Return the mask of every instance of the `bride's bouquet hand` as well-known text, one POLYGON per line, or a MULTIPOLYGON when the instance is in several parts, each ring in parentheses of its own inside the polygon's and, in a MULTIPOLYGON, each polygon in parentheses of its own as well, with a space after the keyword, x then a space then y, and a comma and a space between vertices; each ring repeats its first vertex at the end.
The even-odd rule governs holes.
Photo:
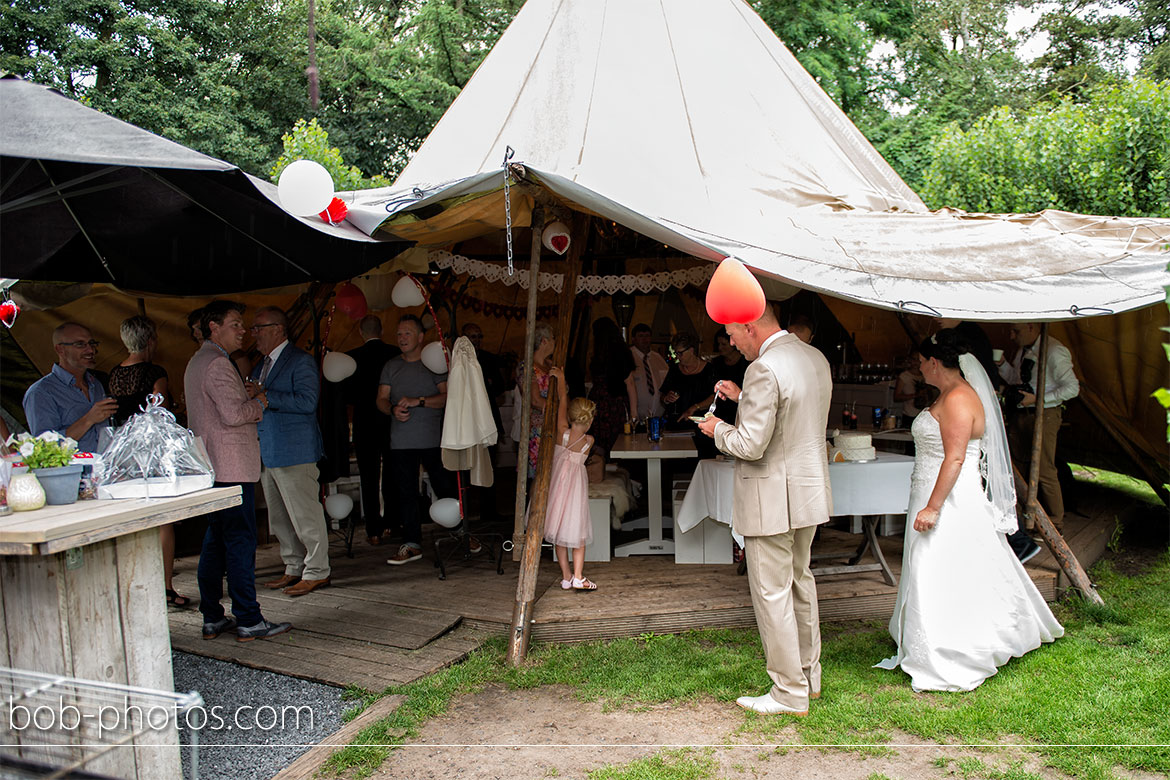
POLYGON ((913 526, 915 530, 921 533, 931 530, 936 524, 940 514, 938 510, 927 507, 920 510, 914 521, 913 526))

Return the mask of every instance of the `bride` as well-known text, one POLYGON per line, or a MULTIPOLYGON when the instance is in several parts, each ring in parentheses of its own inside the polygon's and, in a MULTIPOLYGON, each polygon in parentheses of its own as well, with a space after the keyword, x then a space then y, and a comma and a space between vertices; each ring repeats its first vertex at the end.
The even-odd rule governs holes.
POLYGON ((875 665, 887 669, 900 668, 911 676, 912 690, 972 690, 997 671, 1001 665, 1063 635, 1062 629, 1003 536, 1016 530, 1015 493, 1001 414, 990 382, 975 356, 968 354, 960 334, 946 328, 921 345, 921 369, 926 382, 940 389, 939 399, 915 419, 912 428, 916 452, 911 488, 904 545, 902 577, 889 630, 898 645, 897 654, 875 665))

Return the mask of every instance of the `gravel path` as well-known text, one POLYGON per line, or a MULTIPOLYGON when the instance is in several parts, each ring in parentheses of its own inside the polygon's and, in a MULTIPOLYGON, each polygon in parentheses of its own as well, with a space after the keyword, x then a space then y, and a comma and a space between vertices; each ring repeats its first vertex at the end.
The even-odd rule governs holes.
MULTIPOLYGON (((180 652, 172 652, 176 691, 198 691, 203 697, 207 720, 199 735, 199 780, 268 780, 310 747, 340 728, 343 714, 352 705, 342 701, 339 688, 180 652)), ((189 733, 180 729, 184 772, 190 771, 189 733)), ((199 726, 204 713, 194 713, 189 722, 199 726)))

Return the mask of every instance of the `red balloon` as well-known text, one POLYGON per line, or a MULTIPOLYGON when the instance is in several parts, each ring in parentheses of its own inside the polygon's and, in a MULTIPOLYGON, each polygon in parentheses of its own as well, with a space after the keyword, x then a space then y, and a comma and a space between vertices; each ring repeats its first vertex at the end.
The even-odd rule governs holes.
POLYGON ((20 311, 20 307, 12 300, 5 300, 0 303, 0 321, 11 330, 20 311))
POLYGON ((766 298, 758 281, 750 271, 738 260, 732 257, 727 257, 719 264, 708 285, 706 296, 706 310, 713 321, 720 324, 745 323, 754 322, 763 314, 766 306, 766 298))
POLYGON ((319 213, 319 217, 326 222, 330 224, 337 224, 347 216, 348 210, 347 204, 340 198, 334 197, 327 208, 319 213))
POLYGON ((367 302, 364 293, 353 284, 347 282, 338 286, 335 292, 336 308, 351 319, 357 320, 365 316, 368 310, 367 302))

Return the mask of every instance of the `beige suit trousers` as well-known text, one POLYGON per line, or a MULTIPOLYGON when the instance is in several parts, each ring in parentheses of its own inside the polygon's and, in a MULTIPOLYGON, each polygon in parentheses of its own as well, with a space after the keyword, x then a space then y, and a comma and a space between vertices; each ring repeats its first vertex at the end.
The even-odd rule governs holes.
POLYGON ((745 538, 745 552, 751 597, 757 624, 764 648, 767 671, 773 683, 770 693, 780 704, 799 710, 807 710, 810 694, 820 692, 821 682, 819 614, 815 581, 810 568, 811 546, 817 527, 810 526, 771 536, 750 536, 745 538))
POLYGON ((320 580, 330 576, 328 548, 328 531, 322 505, 319 499, 318 469, 314 462, 285 467, 263 468, 261 481, 268 510, 269 526, 278 539, 286 574, 309 580, 320 580))
MULTIPOLYGON (((1044 408, 1044 425, 1042 433, 1039 474, 1039 498, 1056 530, 1063 532, 1064 503, 1056 463, 1057 440, 1062 421, 1062 407, 1044 408)), ((1033 411, 1021 411, 1011 420, 1009 446, 1013 461, 1026 480, 1029 476, 1033 433, 1036 415, 1033 411)))

